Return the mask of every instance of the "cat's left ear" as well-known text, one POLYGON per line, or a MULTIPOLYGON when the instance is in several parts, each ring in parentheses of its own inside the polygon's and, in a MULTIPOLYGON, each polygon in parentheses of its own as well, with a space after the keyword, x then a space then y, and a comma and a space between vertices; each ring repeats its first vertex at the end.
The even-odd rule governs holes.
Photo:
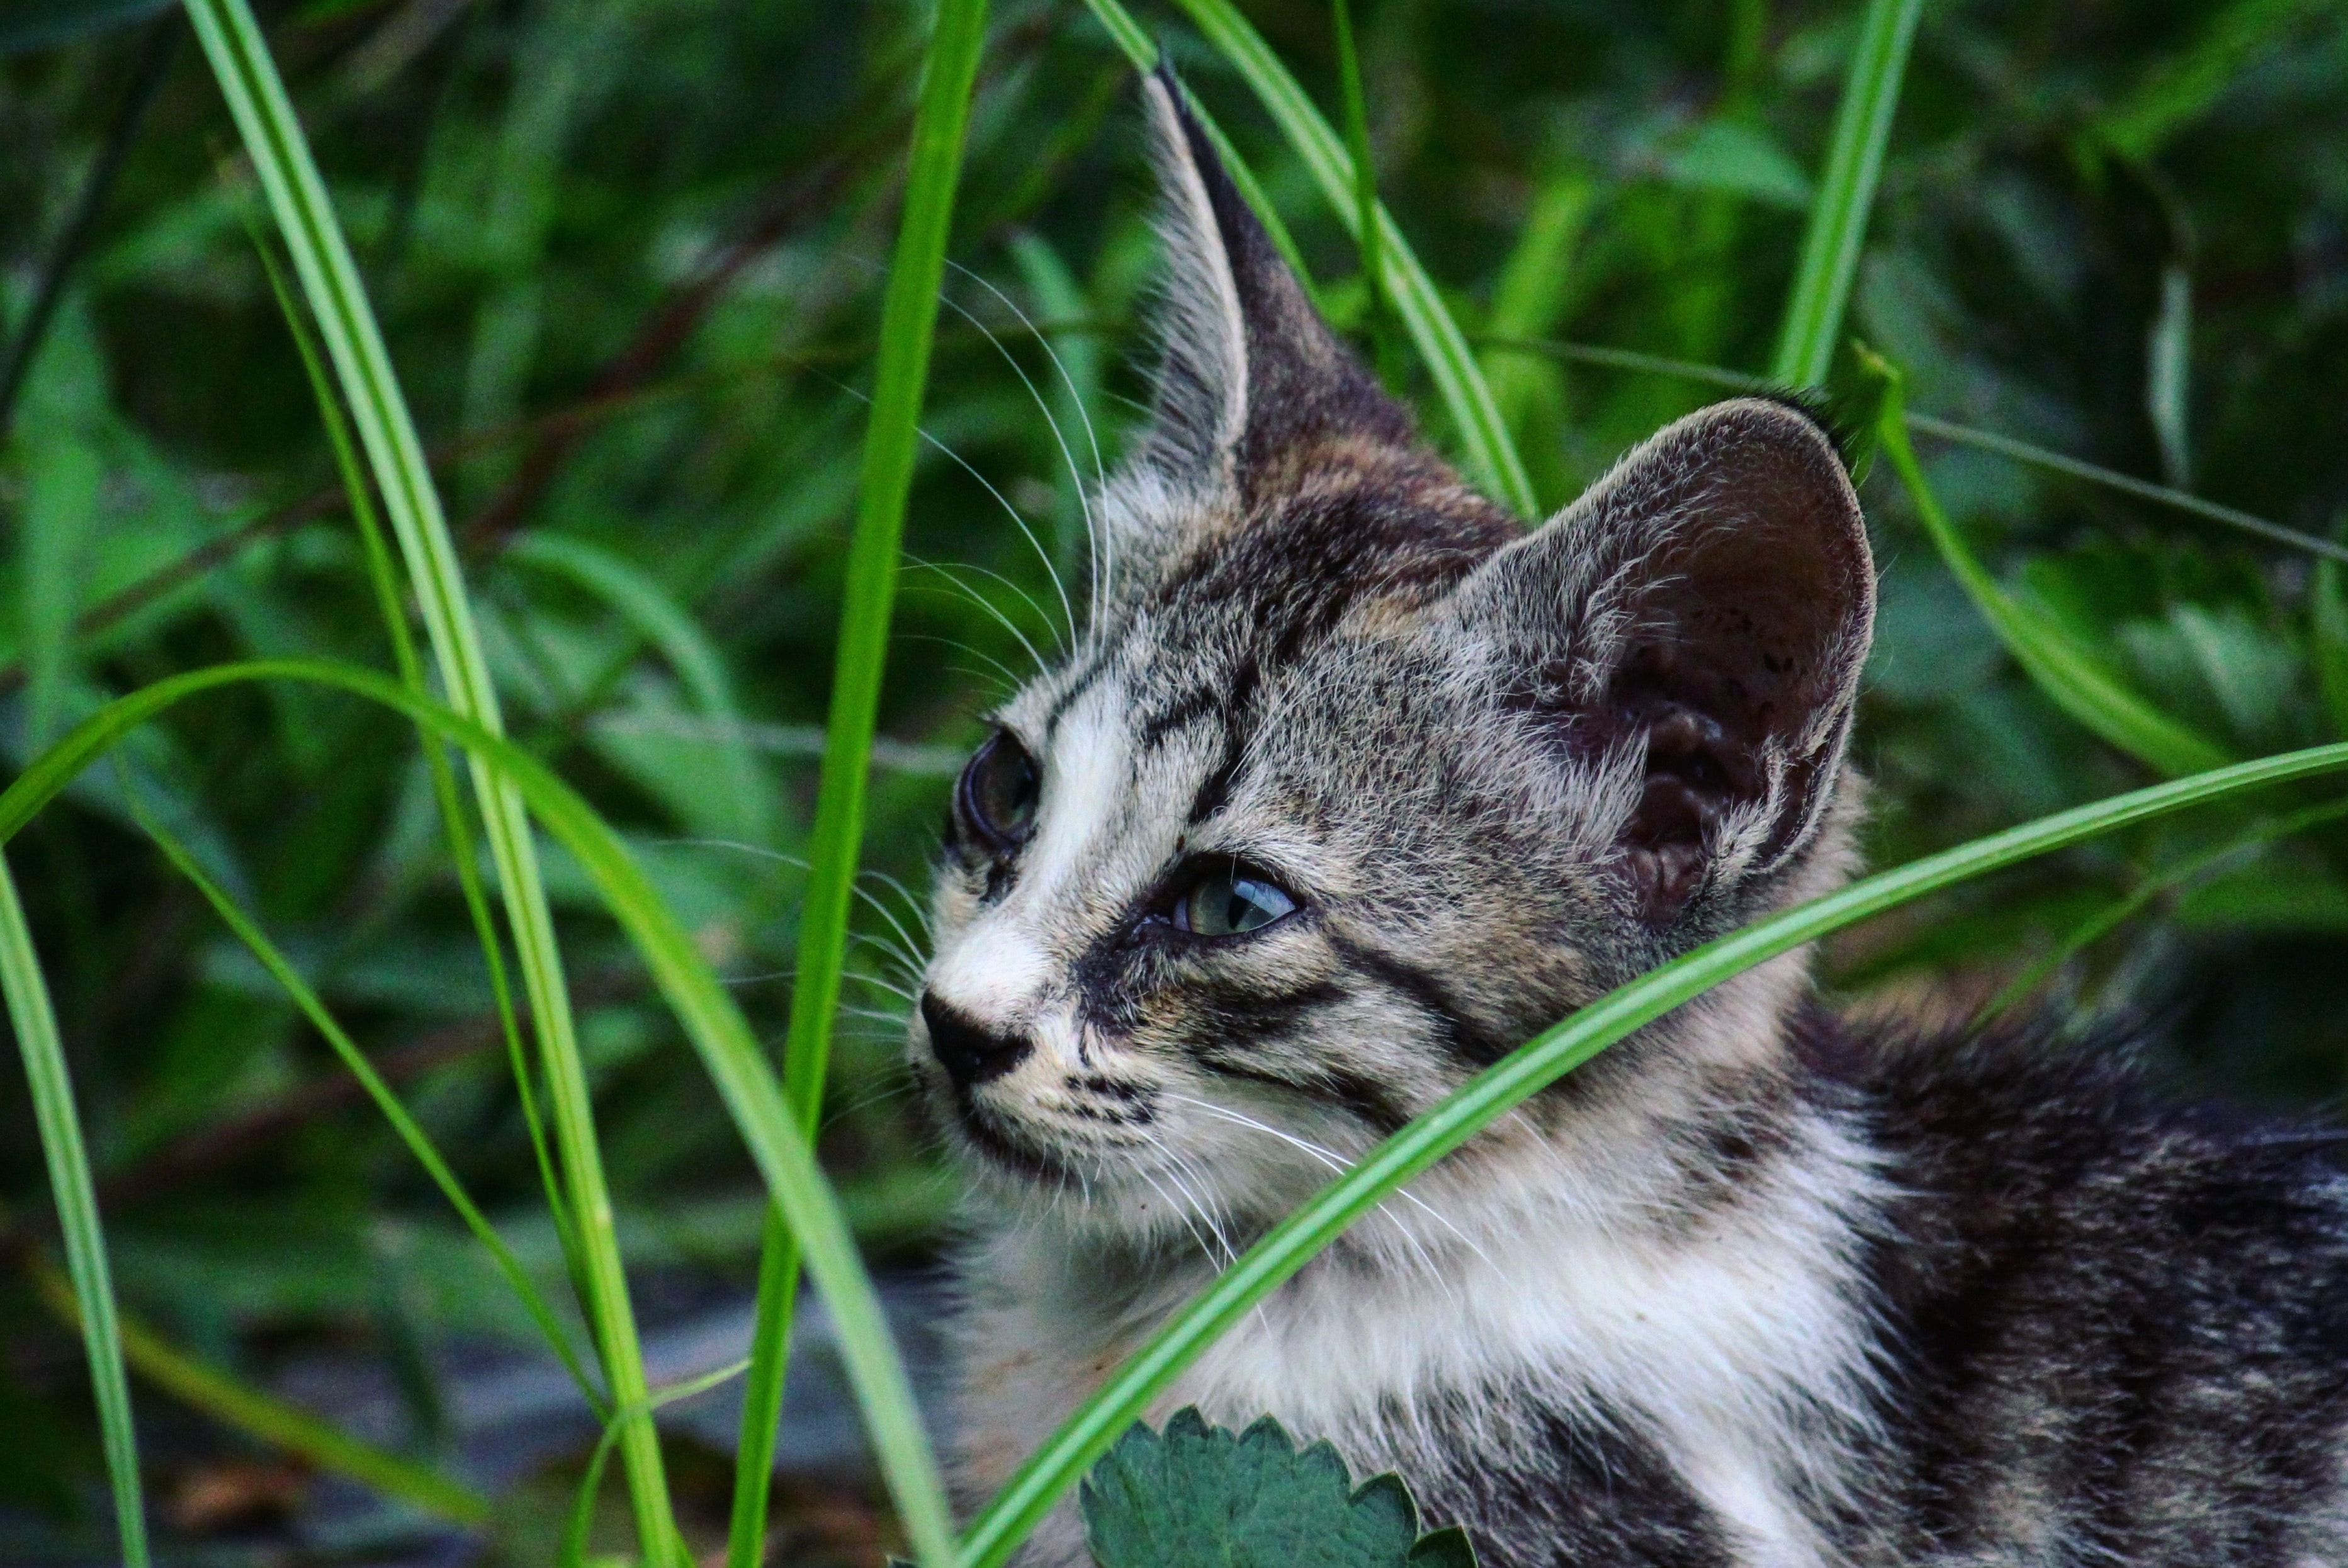
POLYGON ((1620 818, 1599 824, 1633 904, 1649 923, 1669 926, 1689 913, 1744 917, 1750 906, 1735 894, 1792 864, 1815 840, 1834 796, 1872 624, 1875 579, 1859 501, 1831 436, 1808 412, 1787 403, 1750 397, 1712 406, 1663 430, 1543 529, 1500 551, 1464 580, 1449 602, 1464 643, 1479 649, 1506 704, 1548 742, 1591 765, 1607 759, 1635 771, 1610 799, 1620 818))
POLYGON ((1395 446, 1413 442, 1412 420, 1323 321, 1231 179, 1169 69, 1162 67, 1143 84, 1161 194, 1159 230, 1167 256, 1159 321, 1161 354, 1144 462, 1177 489, 1193 494, 1229 493, 1244 504, 1261 486, 1278 483, 1282 461, 1321 440, 1352 435, 1395 446))

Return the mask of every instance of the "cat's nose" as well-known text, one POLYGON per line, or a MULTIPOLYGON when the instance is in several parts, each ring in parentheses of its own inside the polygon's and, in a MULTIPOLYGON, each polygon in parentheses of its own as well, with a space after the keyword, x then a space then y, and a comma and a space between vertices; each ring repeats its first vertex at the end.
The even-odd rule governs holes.
POLYGON ((996 1034, 944 1004, 933 994, 925 992, 920 1005, 932 1051, 956 1086, 965 1089, 1012 1071, 1031 1052, 1031 1043, 1024 1037, 996 1034))

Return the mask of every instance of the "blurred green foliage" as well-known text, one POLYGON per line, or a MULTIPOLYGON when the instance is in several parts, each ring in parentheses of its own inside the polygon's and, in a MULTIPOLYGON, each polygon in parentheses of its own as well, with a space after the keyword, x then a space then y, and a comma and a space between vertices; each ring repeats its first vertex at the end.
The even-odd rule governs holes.
MULTIPOLYGON (((779 1043, 868 381, 925 15, 911 4, 722 5, 694 0, 310 0, 264 14, 438 466, 515 733, 627 829, 645 867, 779 1043)), ((1906 369, 1910 404, 2333 536, 2348 512, 2348 22, 2309 0, 2088 6, 1944 0, 1924 12, 1848 327, 1906 369)), ((227 656, 390 657, 310 390, 250 233, 258 205, 217 92, 172 11, 116 0, 0 0, 0 745, 17 764, 112 693, 227 656)), ((1652 428, 1715 394, 1695 381, 1525 355, 1492 339, 1573 339, 1757 372, 1767 366, 1859 7, 1820 0, 1362 0, 1352 11, 1377 188, 1474 339, 1544 506, 1560 504, 1652 428)), ((1152 247, 1127 63, 1079 3, 998 5, 973 118, 884 701, 864 888, 822 1150, 876 1256, 924 1256, 950 1203, 893 1068, 942 791, 983 707, 1066 629, 1055 568, 1082 613, 1082 480, 1136 422, 1152 247)), ((440 1440, 436 1344, 530 1332, 496 1274, 296 1009, 132 823, 124 781, 100 769, 18 841, 15 862, 57 997, 126 1303, 213 1365, 260 1376, 293 1346, 342 1345, 395 1367, 414 1451, 440 1440)), ((562 1274, 468 923, 410 734, 396 717, 312 690, 273 686, 205 698, 126 749, 129 787, 270 933, 383 1070, 555 1295, 562 1274)), ((2348 1076, 2348 840, 2316 792, 2122 835, 1882 922, 1827 954, 1838 990, 1970 1007, 2050 956, 2043 998, 2088 1018, 2150 1022, 2166 1060, 2195 1083, 2278 1104, 2329 1101, 2348 1076)), ((2348 585, 2300 552, 1981 452, 1921 440, 1932 487, 1993 574, 2168 715, 2240 756, 2339 738, 2348 727, 2348 585)), ((1884 596, 1859 752, 1876 786, 1869 851, 1879 865, 2142 781, 2142 769, 2068 719, 2007 657, 1886 472, 1867 483, 1884 596)), ((573 868, 551 859, 624 1242, 644 1277, 749 1283, 762 1211, 754 1173, 703 1075, 573 868)), ((0 1506, 103 1532, 97 1444, 75 1356, 25 1272, 49 1212, 27 1096, 0 1081, 0 1422, 39 1441, 0 1444, 0 1506)), ((1376 316, 1345 229, 1231 70, 1164 7, 1142 11, 1288 218, 1326 310, 1366 345, 1376 316)), ((1334 123, 1344 102, 1333 14, 1316 0, 1244 6, 1334 123)), ((1422 366, 1389 356, 1436 440, 1452 442, 1422 366)), ((191 1426, 164 1432, 164 1469, 222 1446, 191 1426)))

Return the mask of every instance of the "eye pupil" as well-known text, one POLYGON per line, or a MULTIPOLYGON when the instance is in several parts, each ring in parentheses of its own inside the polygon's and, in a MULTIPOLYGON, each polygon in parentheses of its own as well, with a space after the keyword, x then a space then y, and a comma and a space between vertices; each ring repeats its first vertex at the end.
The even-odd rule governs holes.
POLYGON ((1018 847, 1032 829, 1040 796, 1040 773, 1028 751, 1007 732, 998 732, 979 749, 964 770, 956 792, 959 815, 966 830, 993 851, 1000 855, 1018 847))

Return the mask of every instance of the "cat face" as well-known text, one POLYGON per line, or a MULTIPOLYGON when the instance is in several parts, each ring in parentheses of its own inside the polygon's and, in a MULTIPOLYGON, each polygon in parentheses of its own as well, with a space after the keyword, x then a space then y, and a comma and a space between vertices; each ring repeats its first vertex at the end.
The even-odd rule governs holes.
MULTIPOLYGON (((1450 1088, 1580 1004, 1690 945, 1806 891, 1833 854, 1838 775, 1872 611, 1872 577, 1857 502, 1830 440, 1806 412, 1765 399, 1725 403, 1664 430, 1559 518, 1529 534, 1453 476, 1312 309, 1163 77, 1146 87, 1158 141, 1170 267, 1155 418, 1136 459, 1098 500, 1094 620, 1080 646, 1009 701, 957 785, 911 1062, 940 1124, 981 1179, 1001 1193, 1138 1242, 1205 1246, 1198 1220, 1266 1221, 1450 1088)), ((1601 1060, 1617 1078, 1655 1069, 1622 1048, 1601 1060)))

